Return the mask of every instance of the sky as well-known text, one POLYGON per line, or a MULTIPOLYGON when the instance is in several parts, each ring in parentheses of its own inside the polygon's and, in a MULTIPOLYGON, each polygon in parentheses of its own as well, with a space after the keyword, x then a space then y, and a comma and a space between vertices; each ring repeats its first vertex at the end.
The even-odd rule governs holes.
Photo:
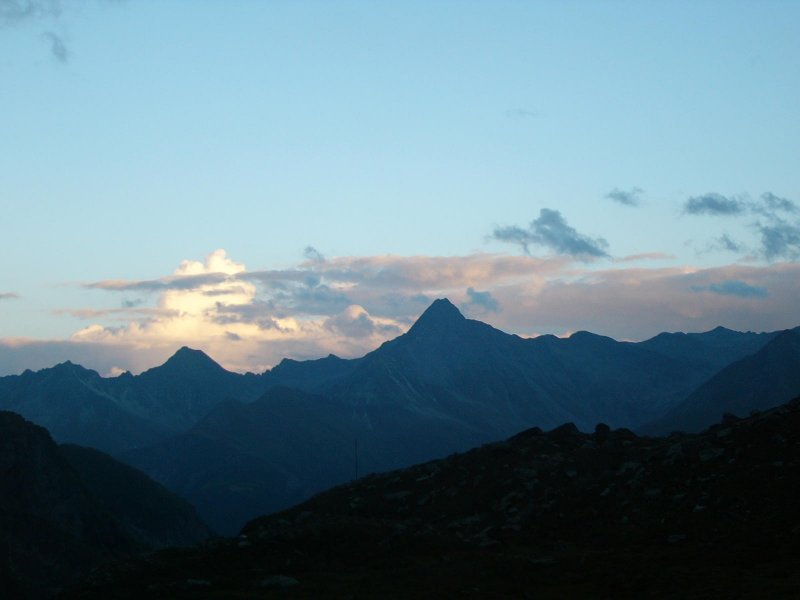
POLYGON ((0 0, 0 375, 47 367, 68 359, 108 375, 154 367, 183 345, 203 349, 229 370, 261 372, 286 357, 359 356, 404 332, 435 298, 448 297, 467 315, 523 337, 588 330, 622 340, 643 340, 662 331, 704 331, 720 325, 739 330, 778 330, 800 324, 800 2, 549 2, 134 0, 0 0))

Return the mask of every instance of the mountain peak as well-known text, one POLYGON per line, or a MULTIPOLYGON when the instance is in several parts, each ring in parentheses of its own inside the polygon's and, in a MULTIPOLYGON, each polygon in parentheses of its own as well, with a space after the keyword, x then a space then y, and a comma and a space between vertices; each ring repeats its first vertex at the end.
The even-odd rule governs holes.
POLYGON ((162 366, 171 369, 178 369, 182 370, 191 369, 206 369, 223 370, 223 368, 205 353, 202 351, 183 346, 170 357, 162 366))
POLYGON ((719 337, 725 336, 729 337, 738 335, 739 332, 730 329, 720 325, 706 333, 719 337))
POLYGON ((69 360, 57 364, 47 370, 59 374, 97 374, 93 370, 87 369, 81 365, 74 363, 69 360))
POLYGON ((457 307, 450 302, 446 297, 441 299, 436 299, 422 314, 410 329, 408 333, 424 331, 435 331, 439 332, 449 328, 463 324, 466 320, 457 307))

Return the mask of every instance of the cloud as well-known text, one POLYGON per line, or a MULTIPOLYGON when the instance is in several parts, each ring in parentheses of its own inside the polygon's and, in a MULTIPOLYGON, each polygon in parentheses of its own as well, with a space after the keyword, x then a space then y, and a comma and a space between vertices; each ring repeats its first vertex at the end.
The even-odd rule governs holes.
MULTIPOLYGON (((80 15, 88 3, 64 2, 60 0, 0 0, 0 29, 4 26, 11 27, 30 23, 34 23, 55 25, 65 11, 74 15, 80 15)), ((62 64, 68 63, 70 56, 70 52, 63 38, 51 30, 46 30, 41 33, 41 37, 48 43, 52 56, 62 64)), ((122 2, 115 0, 104 0, 104 4, 122 4, 122 2)))
POLYGON ((642 188, 634 187, 629 190, 621 190, 615 187, 612 191, 605 195, 605 197, 621 204, 629 206, 639 206, 641 203, 641 195, 643 192, 642 188))
POLYGON ((490 292, 486 291, 477 291, 470 286, 467 290, 467 295, 469 299, 467 303, 467 307, 476 307, 489 312, 497 312, 500 310, 500 306, 497 300, 493 298, 490 292))
POLYGON ((587 330, 619 339, 642 340, 664 331, 706 331, 720 325, 739 330, 773 331, 797 326, 800 322, 800 263, 777 263, 772 265, 756 266, 734 265, 704 269, 685 267, 655 268, 628 268, 578 272, 549 280, 545 285, 534 289, 522 284, 493 289, 492 293, 505 308, 502 312, 486 316, 486 320, 496 327, 523 335, 581 330, 587 330), (732 291, 730 286, 717 287, 717 291, 698 297, 697 289, 708 289, 727 281, 745 282, 752 288, 768 290, 768 295, 753 302, 749 298, 718 291, 732 291))
MULTIPOLYGON (((101 289, 115 291, 157 292, 174 291, 191 291, 205 288, 209 291, 215 290, 219 296, 220 290, 219 285, 237 281, 235 276, 245 271, 244 265, 234 262, 227 258, 225 250, 219 248, 207 256, 204 262, 189 260, 184 260, 172 274, 158 279, 133 281, 121 280, 104 280, 82 285, 88 289, 101 289)), ((229 286, 228 291, 232 291, 229 286)))
POLYGON ((674 255, 660 252, 648 252, 650 253, 645 253, 630 255, 613 259, 613 262, 617 263, 634 262, 644 260, 668 260, 677 258, 674 255))
POLYGON ((706 286, 693 286, 693 290, 699 292, 706 291, 725 296, 735 296, 741 298, 766 298, 768 295, 766 288, 752 285, 740 280, 727 280, 719 283, 713 283, 706 286))
POLYGON ((325 257, 317 249, 311 246, 307 246, 304 250, 303 254, 306 259, 312 262, 325 262, 325 257))
POLYGON ((793 224, 779 219, 774 219, 773 222, 766 224, 757 223, 756 226, 760 234, 763 253, 767 260, 786 259, 792 260, 800 258, 800 224, 796 223, 793 224))
MULTIPOLYGON (((703 196, 689 198, 685 203, 684 212, 690 214, 730 215, 735 216, 748 215, 757 219, 750 222, 749 227, 757 232, 760 238, 760 247, 754 255, 771 262, 779 259, 794 260, 800 258, 800 221, 797 217, 800 212, 800 207, 793 201, 770 192, 765 192, 755 201, 745 195, 739 198, 726 197, 718 194, 710 193, 703 196)), ((746 251, 746 246, 730 238, 727 234, 722 234, 711 247, 736 252, 746 251)))
POLYGON ((732 197, 728 197, 715 193, 708 193, 700 196, 691 197, 687 199, 684 205, 684 211, 686 214, 699 215, 739 215, 745 213, 747 207, 746 203, 738 199, 732 197))
POLYGON ((51 312, 56 315, 62 315, 66 314, 76 318, 85 320, 100 319, 111 319, 117 321, 127 321, 132 318, 139 317, 155 318, 158 317, 170 317, 179 315, 176 311, 150 307, 121 307, 123 308, 101 309, 88 308, 58 309, 51 312))
POLYGON ((8 300, 19 299, 20 296, 17 293, 13 292, 0 292, 0 300, 8 300))
POLYGON ((293 312, 318 315, 335 313, 344 309, 352 303, 352 299, 343 291, 312 279, 304 284, 274 292, 274 300, 276 304, 284 306, 293 312))
POLYGON ((718 238, 714 247, 717 248, 733 252, 741 252, 745 251, 745 247, 741 243, 734 241, 728 234, 724 234, 718 238))
POLYGON ((42 17, 58 17, 61 13, 61 4, 59 0, 0 0, 0 24, 9 25, 13 25, 33 18, 42 17))
POLYGON ((69 52, 62 38, 53 32, 48 31, 42 34, 42 37, 46 39, 49 42, 52 55, 60 62, 63 64, 67 63, 69 59, 69 52))
POLYGON ((763 208, 769 211, 777 211, 789 213, 795 213, 800 212, 800 210, 794 202, 788 199, 776 195, 771 192, 766 192, 761 195, 761 199, 763 203, 763 208))
POLYGON ((769 261, 780 259, 794 260, 800 257, 800 220, 795 217, 800 212, 800 208, 792 201, 786 198, 780 197, 771 192, 764 192, 760 198, 760 202, 752 202, 751 211, 760 218, 751 225, 759 233, 761 244, 761 254, 769 261), (794 217, 794 221, 786 220, 794 217))
POLYGON ((576 231, 573 227, 569 226, 559 211, 546 208, 542 208, 539 217, 533 220, 526 229, 515 226, 500 227, 495 229, 492 236, 496 240, 520 245, 526 253, 529 253, 529 245, 535 245, 545 247, 560 255, 572 256, 585 259, 609 256, 605 249, 609 244, 602 238, 591 238, 576 231))
POLYGON ((351 305, 335 316, 326 319, 324 327, 348 338, 360 338, 371 337, 378 333, 382 336, 397 336, 404 330, 392 322, 372 317, 364 308, 358 305, 351 305))
POLYGON ((68 360, 85 366, 101 373, 109 373, 115 367, 125 364, 125 370, 139 372, 164 362, 178 347, 156 345, 138 346, 130 344, 101 344, 85 343, 68 340, 48 340, 14 339, 0 339, 0 376, 20 373, 27 369, 36 370, 49 367, 68 360))

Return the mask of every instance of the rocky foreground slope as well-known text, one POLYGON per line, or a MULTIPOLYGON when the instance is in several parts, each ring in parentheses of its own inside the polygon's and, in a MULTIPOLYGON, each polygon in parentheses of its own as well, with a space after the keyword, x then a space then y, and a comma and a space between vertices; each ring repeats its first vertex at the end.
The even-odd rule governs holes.
POLYGON ((797 517, 800 492, 800 398, 788 404, 744 419, 729 418, 701 434, 676 434, 666 438, 638 437, 631 432, 598 426, 593 434, 583 434, 569 424, 546 433, 534 428, 505 441, 400 471, 370 476, 319 495, 293 509, 249 522, 239 538, 213 541, 189 549, 165 551, 94 572, 90 580, 66 594, 66 598, 409 598, 505 598, 622 597, 684 598, 793 597, 800 595, 800 522, 797 517))

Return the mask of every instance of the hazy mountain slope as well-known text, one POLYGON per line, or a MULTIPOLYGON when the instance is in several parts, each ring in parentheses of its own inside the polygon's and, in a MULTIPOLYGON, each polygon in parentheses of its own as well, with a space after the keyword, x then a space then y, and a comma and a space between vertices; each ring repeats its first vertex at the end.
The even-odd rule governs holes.
POLYGON ((331 354, 323 358, 312 360, 299 361, 287 358, 261 376, 266 387, 286 387, 293 388, 308 392, 318 392, 344 378, 354 370, 360 359, 343 359, 331 354))
POLYGON ((255 456, 231 446, 223 440, 215 439, 189 432, 166 440, 149 448, 130 451, 121 455, 121 459, 138 468, 169 489, 191 502, 202 519, 217 533, 232 534, 244 521, 261 512, 271 510, 270 500, 280 497, 280 491, 287 487, 287 476, 264 458, 255 456))
POLYGON ((127 448, 148 445, 167 435, 169 431, 143 417, 131 413, 120 406, 113 396, 107 379, 102 378, 94 371, 67 362, 37 372, 27 371, 20 375, 0 378, 0 408, 13 411, 44 427, 60 442, 75 442, 112 452, 127 448))
POLYGON ((759 351, 726 367, 700 386, 679 405, 654 422, 641 429, 652 434, 666 434, 673 430, 698 431, 719 420, 723 414, 728 413, 739 416, 745 416, 754 410, 763 410, 785 402, 800 393, 800 333, 794 330, 788 330, 777 335, 759 351))
POLYGON ((61 454, 66 458, 90 493, 114 519, 127 534, 140 545, 152 548, 196 543, 210 536, 212 532, 198 517, 195 509, 187 502, 151 479, 142 472, 97 450, 69 444, 59 446, 61 454))
POLYGON ((756 352, 781 332, 758 333, 733 331, 722 327, 718 327, 710 331, 701 333, 663 333, 635 345, 669 357, 687 360, 706 367, 715 372, 732 363, 756 352))
POLYGON ((245 527, 242 537, 192 549, 157 554, 145 561, 129 562, 102 570, 67 598, 283 598, 352 597, 381 598, 793 598, 800 592, 800 551, 796 523, 796 483, 800 473, 800 402, 800 398, 787 405, 695 435, 682 434, 667 438, 640 438, 628 431, 598 427, 594 434, 582 434, 569 424, 547 433, 531 429, 506 441, 400 471, 373 476, 335 488, 283 513, 254 520, 245 527))
POLYGON ((545 336, 528 341, 531 352, 547 353, 553 357, 553 365, 560 365, 560 382, 552 392, 553 399, 559 400, 560 390, 571 389, 562 400, 569 408, 573 420, 584 430, 589 430, 598 422, 606 422, 611 425, 632 427, 659 414, 685 397, 686 393, 710 375, 711 370, 690 360, 679 357, 666 357, 641 347, 620 342, 607 337, 581 331, 565 339, 545 336))
POLYGON ((250 517, 282 509, 309 497, 311 494, 354 477, 354 435, 348 415, 324 398, 285 388, 274 388, 253 404, 231 401, 222 403, 188 433, 179 435, 151 447, 126 453, 123 458, 192 502, 202 516, 215 530, 229 534, 235 533, 250 517))
POLYGON ((331 399, 286 388, 273 388, 255 403, 223 402, 189 432, 173 437, 151 447, 125 453, 121 457, 191 501, 206 521, 216 530, 228 534, 236 533, 248 518, 282 509, 305 499, 314 493, 353 478, 355 474, 387 470, 476 445, 482 436, 477 432, 468 432, 452 420, 441 418, 424 418, 399 406, 382 407, 369 418, 331 399))
POLYGON ((0 408, 14 411, 47 428, 58 442, 68 442, 97 448, 114 453, 151 444, 189 428, 219 402, 229 397, 250 402, 262 393, 265 386, 260 377, 252 374, 242 375, 226 371, 202 352, 181 347, 166 363, 136 376, 127 373, 115 378, 102 378, 96 372, 68 362, 35 372, 27 371, 21 375, 0 378, 0 408))

